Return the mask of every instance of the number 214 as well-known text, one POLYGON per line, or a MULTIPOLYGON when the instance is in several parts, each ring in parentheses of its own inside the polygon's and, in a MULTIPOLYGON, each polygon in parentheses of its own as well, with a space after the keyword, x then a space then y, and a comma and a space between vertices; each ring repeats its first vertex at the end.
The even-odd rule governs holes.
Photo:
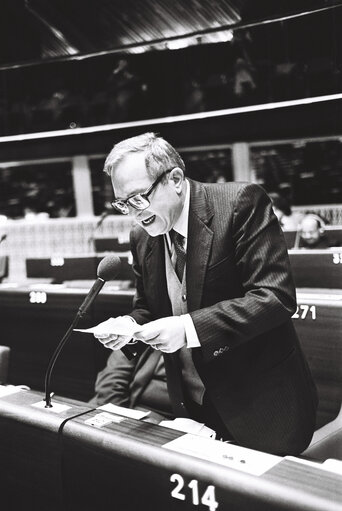
MULTIPOLYGON (((201 498, 199 494, 198 481, 194 479, 189 482, 187 486, 191 489, 192 504, 197 506, 201 503, 203 505, 208 507, 210 511, 215 511, 218 506, 218 503, 215 498, 215 488, 213 485, 209 485, 206 489, 201 498)), ((185 487, 185 481, 181 475, 175 473, 170 476, 170 481, 176 484, 175 488, 171 491, 171 496, 174 498, 185 501, 186 499, 186 495, 180 491, 185 487)))

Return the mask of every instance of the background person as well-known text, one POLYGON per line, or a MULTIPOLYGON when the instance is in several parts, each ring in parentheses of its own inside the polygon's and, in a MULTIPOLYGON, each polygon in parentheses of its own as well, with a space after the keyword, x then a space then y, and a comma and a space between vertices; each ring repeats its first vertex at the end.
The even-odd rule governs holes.
POLYGON ((325 232, 325 223, 323 219, 316 214, 309 213, 306 214, 298 228, 299 238, 299 247, 303 248, 316 249, 321 249, 328 248, 331 246, 325 232))

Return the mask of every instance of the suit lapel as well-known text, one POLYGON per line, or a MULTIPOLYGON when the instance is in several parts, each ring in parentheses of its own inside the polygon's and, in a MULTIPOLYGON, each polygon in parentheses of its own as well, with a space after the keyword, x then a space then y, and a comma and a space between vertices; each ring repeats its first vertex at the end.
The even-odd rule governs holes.
POLYGON ((190 180, 190 204, 188 230, 187 261, 186 270, 187 297, 188 309, 190 312, 197 309, 201 306, 204 282, 212 245, 213 237, 213 233, 208 224, 213 215, 213 213, 208 203, 204 187, 201 183, 195 182, 190 180))
POLYGON ((159 317, 172 315, 172 311, 170 301, 168 295, 167 288, 165 267, 164 244, 163 236, 157 236, 157 237, 149 239, 149 250, 146 254, 145 259, 145 264, 148 277, 148 290, 146 294, 148 295, 153 307, 153 310, 156 314, 159 317))

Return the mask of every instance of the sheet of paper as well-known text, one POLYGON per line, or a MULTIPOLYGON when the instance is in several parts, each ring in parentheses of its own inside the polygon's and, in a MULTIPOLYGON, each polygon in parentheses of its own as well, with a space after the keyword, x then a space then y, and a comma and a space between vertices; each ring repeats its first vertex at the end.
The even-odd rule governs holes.
POLYGON ((327 470, 333 472, 342 476, 342 461, 337 459, 328 459, 322 464, 322 468, 325 470, 327 470))
POLYGON ((186 434, 162 446, 168 449, 209 461, 253 475, 260 476, 282 460, 283 458, 231 444, 190 434, 186 434))
POLYGON ((122 417, 117 417, 106 412, 101 412, 93 417, 85 420, 85 424, 87 424, 100 428, 107 425, 111 423, 119 423, 125 419, 122 417))
POLYGON ((73 329, 75 331, 93 334, 101 334, 105 335, 112 334, 128 336, 133 337, 135 331, 137 331, 141 327, 132 321, 127 321, 127 318, 120 322, 120 318, 109 318, 108 320, 104 321, 93 327, 85 329, 73 329))
POLYGON ((0 397, 2 397, 19 392, 23 390, 19 387, 11 385, 6 386, 4 385, 0 385, 0 397))
POLYGON ((165 420, 159 423, 160 426, 166 427, 180 431, 197 435, 210 438, 215 438, 216 436, 215 431, 207 427, 204 423, 200 423, 194 420, 187 418, 177 418, 173 420, 165 420))
POLYGON ((150 414, 150 411, 143 411, 131 409, 124 407, 118 406, 111 403, 106 404, 98 407, 97 410, 101 410, 123 416, 129 418, 133 418, 139 420, 145 417, 150 414))

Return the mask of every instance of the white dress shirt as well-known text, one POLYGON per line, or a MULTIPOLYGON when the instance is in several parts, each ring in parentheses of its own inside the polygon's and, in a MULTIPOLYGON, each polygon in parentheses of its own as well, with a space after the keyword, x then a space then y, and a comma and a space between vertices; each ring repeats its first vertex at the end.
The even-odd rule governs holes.
MULTIPOLYGON (((186 187, 186 193, 184 205, 181 213, 174 226, 173 225, 173 230, 181 234, 184 238, 184 247, 185 253, 187 250, 188 226, 189 211, 190 201, 190 187, 189 182, 185 179, 186 187)), ((192 348, 200 347, 200 343, 190 314, 185 314, 180 316, 183 320, 185 331, 187 347, 192 348)), ((170 234, 167 232, 166 237, 167 243, 170 251, 172 264, 175 268, 176 260, 176 254, 175 249, 171 241, 170 234)))

